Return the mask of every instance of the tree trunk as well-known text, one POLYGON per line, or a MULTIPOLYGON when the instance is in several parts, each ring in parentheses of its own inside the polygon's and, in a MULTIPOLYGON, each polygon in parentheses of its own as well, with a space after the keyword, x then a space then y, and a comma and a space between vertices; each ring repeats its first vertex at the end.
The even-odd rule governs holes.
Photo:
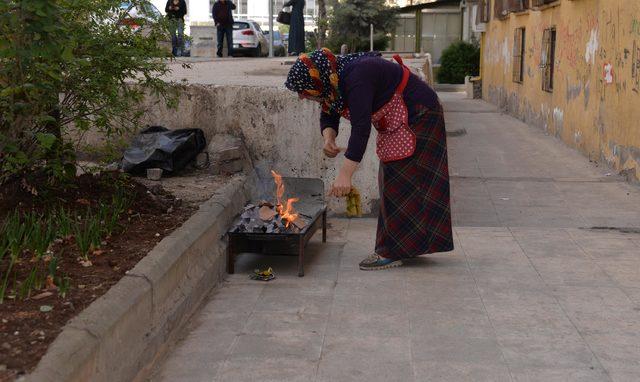
POLYGON ((326 5, 326 0, 317 0, 318 10, 318 22, 317 49, 324 47, 326 39, 327 24, 328 22, 327 18, 326 5))

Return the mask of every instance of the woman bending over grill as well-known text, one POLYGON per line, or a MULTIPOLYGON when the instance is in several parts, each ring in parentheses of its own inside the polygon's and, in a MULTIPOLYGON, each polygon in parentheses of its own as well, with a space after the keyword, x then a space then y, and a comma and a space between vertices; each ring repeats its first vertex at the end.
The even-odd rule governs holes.
POLYGON ((397 63, 387 61, 378 53, 360 53, 337 57, 327 48, 308 54, 302 54, 291 69, 285 85, 289 90, 297 92, 300 98, 319 102, 322 106, 320 125, 324 143, 323 150, 326 156, 333 158, 341 152, 336 143, 340 117, 350 120, 352 127, 344 162, 331 188, 330 195, 340 197, 348 194, 352 187, 352 177, 364 154, 373 124, 378 132, 376 146, 376 151, 381 163, 379 172, 380 206, 375 247, 375 252, 359 263, 362 270, 379 270, 402 265, 402 260, 425 254, 453 250, 445 125, 442 108, 436 94, 426 83, 410 72, 398 55, 394 57, 397 63))

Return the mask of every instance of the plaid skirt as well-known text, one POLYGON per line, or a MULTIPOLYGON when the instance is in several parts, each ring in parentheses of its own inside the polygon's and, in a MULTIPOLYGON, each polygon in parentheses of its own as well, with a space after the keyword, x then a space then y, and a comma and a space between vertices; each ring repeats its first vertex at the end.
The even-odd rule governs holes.
POLYGON ((376 253, 382 257, 396 259, 409 258, 425 254, 450 251, 454 248, 452 235, 450 195, 445 124, 442 107, 439 105, 433 109, 421 107, 417 117, 411 127, 416 135, 417 140, 415 153, 411 157, 401 160, 380 164, 379 180, 380 194, 380 210, 378 221, 376 243, 376 253))

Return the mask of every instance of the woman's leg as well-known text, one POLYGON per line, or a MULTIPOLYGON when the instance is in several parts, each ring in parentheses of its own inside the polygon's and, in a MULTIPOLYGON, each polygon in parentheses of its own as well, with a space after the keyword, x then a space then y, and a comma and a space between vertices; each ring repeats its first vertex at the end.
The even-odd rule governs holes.
POLYGON ((384 163, 380 162, 378 180, 380 199, 379 206, 378 221, 376 237, 375 249, 374 253, 363 260, 359 265, 361 270, 381 270, 396 267, 402 265, 401 258, 390 252, 386 245, 389 241, 387 235, 388 235, 388 231, 386 227, 387 223, 387 213, 385 207, 384 184, 384 163))

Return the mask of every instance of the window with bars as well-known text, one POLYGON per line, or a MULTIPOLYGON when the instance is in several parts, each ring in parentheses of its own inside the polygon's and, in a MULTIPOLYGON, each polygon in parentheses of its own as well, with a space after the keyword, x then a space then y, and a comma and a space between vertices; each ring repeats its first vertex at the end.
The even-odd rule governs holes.
POLYGON ((525 28, 516 28, 514 34, 513 57, 513 81, 518 83, 522 83, 524 78, 524 63, 525 45, 526 37, 525 28))
POLYGON ((556 38, 556 29, 554 28, 544 29, 541 63, 542 75, 542 90, 552 93, 554 84, 554 66, 555 60, 556 38))
POLYGON ((501 18, 505 18, 512 12, 518 12, 523 11, 530 8, 529 4, 529 0, 495 0, 494 5, 494 13, 496 17, 501 18))
POLYGON ((476 24, 487 23, 489 22, 490 18, 490 0, 480 0, 478 6, 476 24))

